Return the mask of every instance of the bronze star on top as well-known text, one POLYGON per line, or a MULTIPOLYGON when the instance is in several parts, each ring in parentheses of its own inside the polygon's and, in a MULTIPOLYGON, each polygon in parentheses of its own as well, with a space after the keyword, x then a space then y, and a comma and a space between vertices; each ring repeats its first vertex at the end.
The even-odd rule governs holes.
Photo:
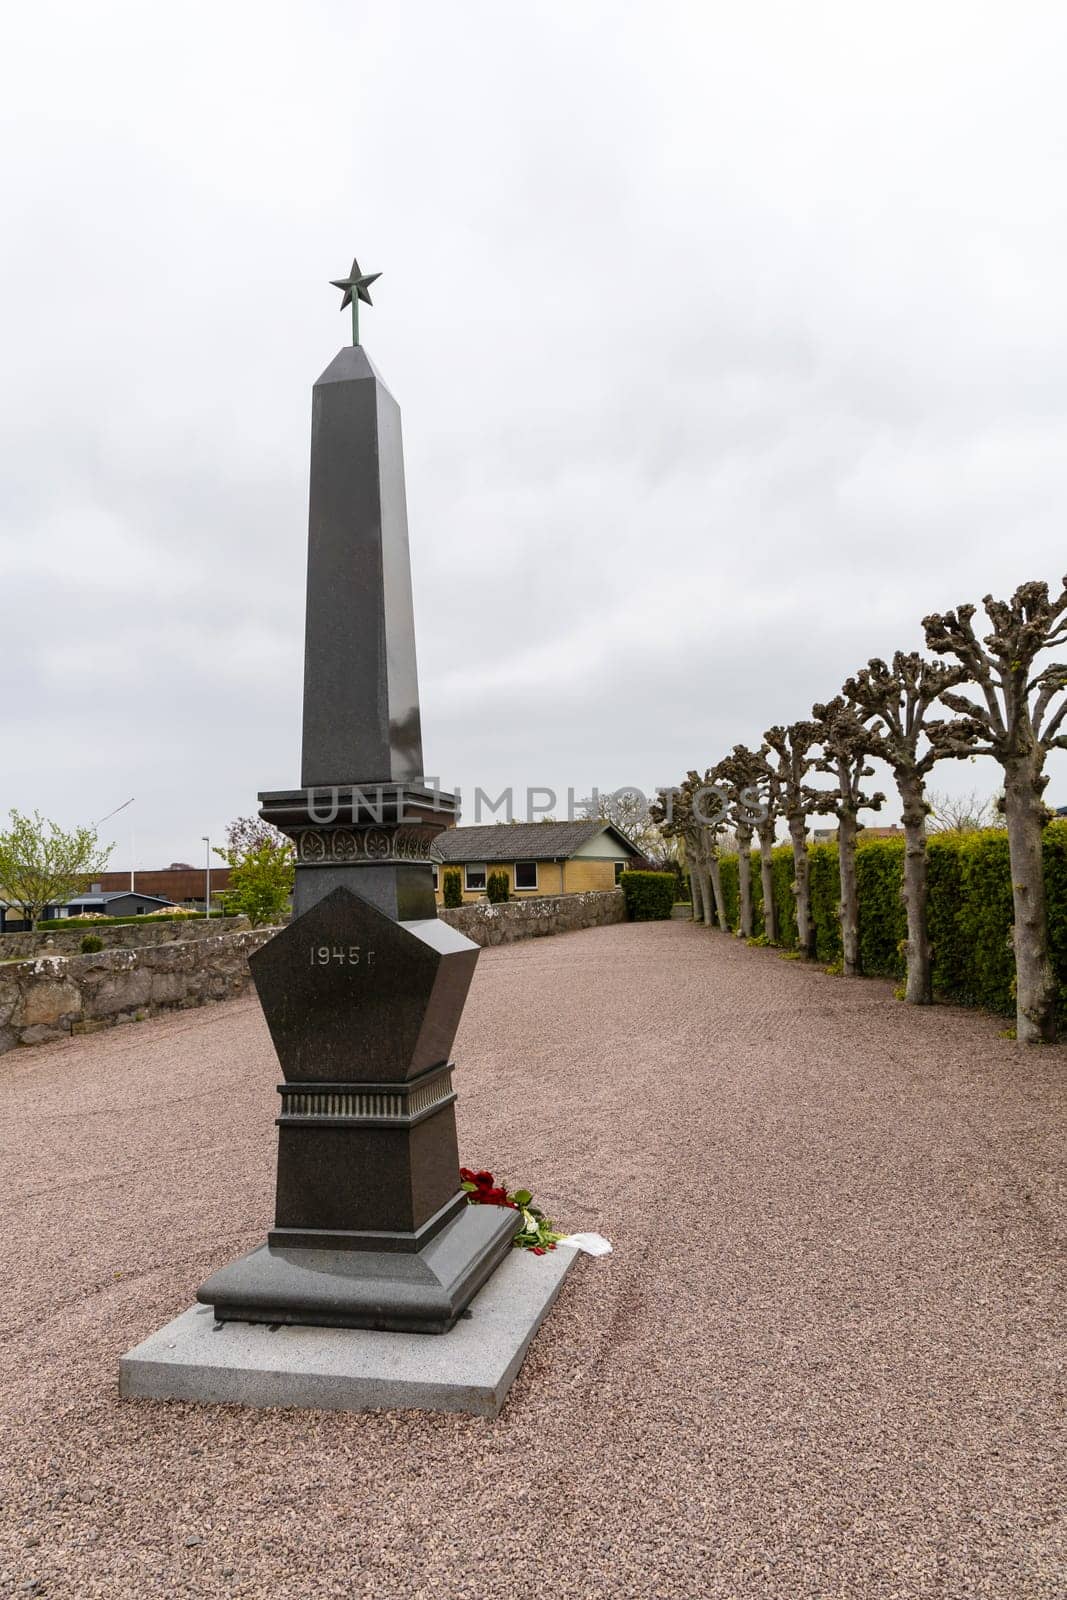
POLYGON ((362 274, 357 261, 354 257, 349 277, 341 280, 331 280, 331 285, 344 291, 340 309, 352 305, 353 335, 353 345, 359 345, 358 313, 358 302, 362 301, 368 305, 373 305, 368 287, 380 277, 380 273, 362 274))

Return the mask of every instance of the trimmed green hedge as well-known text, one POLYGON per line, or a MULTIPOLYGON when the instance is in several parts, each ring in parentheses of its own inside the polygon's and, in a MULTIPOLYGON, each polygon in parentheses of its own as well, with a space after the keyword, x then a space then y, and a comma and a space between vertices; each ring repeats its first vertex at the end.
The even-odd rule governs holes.
POLYGON ((842 955, 837 909, 840 897, 839 875, 836 845, 818 844, 809 847, 809 876, 811 912, 815 935, 815 956, 817 960, 831 964, 840 960, 842 955))
POLYGON ((861 970, 868 974, 902 979, 905 972, 904 942, 906 938, 906 914, 901 895, 904 860, 904 839, 872 839, 866 842, 861 831, 857 848, 857 885, 860 904, 859 949, 861 970))
POLYGON ((739 928, 740 902, 738 864, 737 855, 722 858, 720 865, 720 871, 726 917, 727 927, 735 931, 739 928))
MULTIPOLYGON (((934 835, 928 841, 929 921, 935 995, 942 1000, 977 1006, 1010 1016, 1014 1010, 1013 912, 1007 836, 1002 828, 961 835, 934 835)), ((867 975, 901 979, 905 971, 906 916, 901 896, 904 859, 903 838, 865 840, 861 832, 857 852, 861 968, 867 975)), ((1044 858, 1051 954, 1060 989, 1061 1010, 1067 1010, 1067 821, 1054 821, 1044 831, 1044 858)), ((812 908, 818 960, 831 964, 841 960, 841 944, 837 912, 840 890, 836 844, 809 845, 812 908)), ((793 871, 791 847, 782 844, 773 851, 773 880, 783 948, 796 948, 796 928, 791 886, 793 871)), ((737 857, 722 860, 723 885, 729 926, 736 931, 738 924, 737 857)), ((763 932, 758 851, 752 855, 755 933, 763 932)))
POLYGON ((792 850, 791 845, 785 844, 775 848, 772 854, 772 871, 773 895, 778 926, 778 943, 784 948, 792 950, 797 948, 798 939, 795 904, 792 888, 794 873, 792 850))
POLYGON ((627 914, 631 920, 662 920, 671 918, 675 895, 676 877, 672 872, 626 871, 620 874, 619 883, 625 898, 627 914))
MULTIPOLYGON (((34 931, 39 933, 78 928, 93 929, 119 925, 168 923, 178 921, 204 920, 204 913, 180 913, 164 916, 153 914, 144 914, 121 917, 106 917, 96 916, 85 918, 74 917, 41 919, 35 925, 34 931)), ((214 920, 223 918, 228 914, 222 911, 211 911, 210 916, 214 920)))
MULTIPOLYGON (((796 944, 796 920, 791 886, 793 875, 792 851, 790 845, 781 845, 772 852, 772 884, 780 931, 779 944, 791 950, 796 944)), ((720 868, 728 927, 735 932, 739 930, 739 887, 737 855, 727 855, 721 858, 720 868)), ((763 891, 759 849, 751 852, 751 877, 753 908, 753 932, 756 937, 764 935, 763 891)))

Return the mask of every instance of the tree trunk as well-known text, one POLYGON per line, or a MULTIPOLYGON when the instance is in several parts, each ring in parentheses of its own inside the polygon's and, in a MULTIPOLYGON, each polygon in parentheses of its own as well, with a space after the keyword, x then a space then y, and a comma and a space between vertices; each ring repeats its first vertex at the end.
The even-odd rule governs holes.
POLYGON ((758 829, 761 879, 763 898, 763 932, 768 941, 773 944, 778 942, 777 916, 773 890, 773 873, 772 852, 774 845, 774 825, 771 823, 758 829))
POLYGON ((1024 1043, 1051 1042, 1055 1036, 1056 984, 1049 957, 1042 852, 1043 809, 1036 783, 1040 775, 1041 756, 1033 754, 1004 764, 1005 778, 1004 805, 1008 836, 1013 895, 1017 1009, 1016 1014, 1016 1037, 1024 1043))
POLYGON ((751 830, 739 825, 737 829, 738 851, 739 912, 739 935, 747 940, 753 936, 753 912, 751 870, 751 830))
POLYGON ((902 893, 907 919, 905 1000, 908 1004, 932 1004, 932 966, 926 915, 928 891, 926 816, 922 778, 909 775, 896 777, 902 804, 902 818, 905 835, 905 851, 902 893))
POLYGON ((715 912, 719 925, 724 931, 728 931, 728 926, 725 908, 725 903, 722 886, 720 862, 717 853, 713 853, 710 858, 708 868, 714 900, 715 912))
POLYGON ((810 910, 809 866, 806 837, 806 820, 802 812, 789 816, 789 829, 793 854, 794 873, 793 888, 796 912, 798 947, 807 958, 814 959, 814 931, 810 910))
POLYGON ((860 976, 858 917, 859 910, 856 868, 856 841, 858 826, 855 812, 849 806, 842 806, 839 813, 838 845, 840 889, 839 917, 842 945, 844 975, 854 977, 860 976))
POLYGON ((701 919, 702 912, 701 893, 698 875, 695 867, 689 866, 689 878, 691 894, 692 917, 696 922, 701 919))
POLYGON ((710 927, 714 925, 714 912, 707 864, 702 857, 698 862, 702 907, 702 918, 705 925, 710 927))

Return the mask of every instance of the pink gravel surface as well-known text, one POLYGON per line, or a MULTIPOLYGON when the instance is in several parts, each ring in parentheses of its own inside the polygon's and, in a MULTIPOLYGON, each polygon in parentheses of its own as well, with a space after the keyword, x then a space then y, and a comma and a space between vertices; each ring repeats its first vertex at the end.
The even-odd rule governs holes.
POLYGON ((117 1400, 118 1356, 187 1306, 205 1275, 261 1240, 271 1218, 276 1065, 256 1001, 244 1000, 8 1055, 0 1060, 4 1294, 1 1312, 0 1594, 61 1596, 572 1597, 1061 1597, 1067 1590, 1055 1411, 1063 1350, 1056 1343, 1063 1284, 1061 1163, 1067 1051, 1016 1047, 996 1019, 952 1009, 906 1009, 882 982, 845 981, 685 923, 607 927, 483 952, 457 1047, 462 1157, 533 1188, 563 1225, 606 1232, 616 1253, 577 1264, 497 1422, 431 1414, 268 1411, 117 1400))

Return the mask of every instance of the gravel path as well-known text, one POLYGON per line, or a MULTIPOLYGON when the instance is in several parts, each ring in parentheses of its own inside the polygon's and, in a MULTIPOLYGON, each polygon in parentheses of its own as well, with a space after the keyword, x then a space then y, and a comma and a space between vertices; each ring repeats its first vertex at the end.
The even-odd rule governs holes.
POLYGON ((430 1414, 267 1412, 116 1400, 118 1355, 185 1307, 207 1273, 260 1240, 270 1220, 277 1068, 255 1000, 243 1000, 5 1056, 0 1063, 4 1298, 0 1315, 0 1595, 97 1596, 434 1597, 438 1600, 582 1600, 586 1596, 793 1600, 1064 1596, 1063 1459, 1055 1437, 1063 1251, 1062 1164, 1067 1050, 1022 1051, 982 1014, 904 1008, 881 982, 846 982, 686 923, 615 926, 484 951, 456 1050, 462 1157, 532 1187, 564 1225, 605 1231, 617 1253, 577 1264, 497 1423, 430 1414))

